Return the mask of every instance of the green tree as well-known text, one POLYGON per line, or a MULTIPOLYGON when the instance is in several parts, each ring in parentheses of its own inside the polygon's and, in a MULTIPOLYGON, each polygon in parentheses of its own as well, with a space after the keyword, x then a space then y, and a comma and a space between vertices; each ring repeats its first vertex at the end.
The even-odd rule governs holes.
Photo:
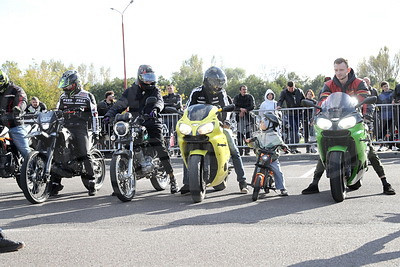
POLYGON ((202 84, 203 71, 202 69, 203 61, 196 55, 192 55, 190 59, 184 61, 181 67, 179 72, 174 72, 172 75, 172 83, 176 86, 177 90, 182 96, 184 100, 188 98, 193 89, 202 84))
POLYGON ((358 76, 362 78, 368 76, 371 80, 371 84, 377 86, 381 81, 388 80, 397 80, 399 74, 400 68, 400 52, 396 53, 393 58, 390 57, 389 52, 389 48, 385 46, 384 48, 381 48, 377 56, 370 56, 368 61, 364 58, 361 63, 358 64, 358 76))

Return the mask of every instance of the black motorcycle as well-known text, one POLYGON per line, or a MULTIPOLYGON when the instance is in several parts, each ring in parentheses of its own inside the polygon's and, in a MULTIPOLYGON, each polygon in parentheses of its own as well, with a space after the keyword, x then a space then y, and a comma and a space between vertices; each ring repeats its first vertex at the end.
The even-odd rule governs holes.
POLYGON ((117 144, 117 149, 113 154, 110 166, 110 177, 114 194, 123 202, 131 201, 135 195, 136 189, 136 180, 143 178, 149 178, 153 187, 158 191, 165 190, 169 182, 169 178, 163 167, 155 149, 150 146, 149 141, 149 137, 145 126, 143 126, 144 122, 149 119, 155 119, 147 115, 143 115, 133 118, 131 113, 125 113, 123 114, 117 114, 114 120, 114 135, 110 137, 117 144))
MULTIPOLYGON (((71 115, 78 116, 81 110, 65 110, 63 111, 50 111, 38 114, 36 122, 38 126, 36 131, 31 131, 27 137, 33 137, 37 140, 36 149, 31 152, 25 160, 22 166, 20 182, 25 196, 30 202, 34 204, 41 203, 47 200, 51 193, 53 181, 58 181, 62 178, 70 178, 80 175, 84 186, 89 190, 89 180, 84 168, 83 162, 76 158, 73 138, 69 130, 64 127, 64 118, 71 115)), ((102 187, 105 177, 105 163, 102 153, 93 145, 90 152, 92 159, 95 178, 95 187, 98 191, 102 187)))
MULTIPOLYGON (((4 110, 1 110, 0 113, 0 178, 15 178, 19 187, 22 189, 20 183, 20 173, 23 160, 22 156, 15 145, 12 139, 9 135, 9 128, 4 124, 7 124, 7 120, 14 119, 11 114, 6 114, 4 110)), ((28 119, 33 117, 31 116, 27 116, 28 119)))

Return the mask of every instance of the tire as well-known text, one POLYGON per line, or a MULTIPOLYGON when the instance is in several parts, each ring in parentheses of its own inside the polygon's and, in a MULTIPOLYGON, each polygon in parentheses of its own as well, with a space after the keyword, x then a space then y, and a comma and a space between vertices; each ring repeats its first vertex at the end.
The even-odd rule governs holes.
POLYGON ((257 201, 258 199, 260 190, 262 186, 261 183, 261 177, 259 174, 256 178, 255 185, 254 183, 253 189, 254 187, 253 191, 252 198, 253 201, 257 201))
MULTIPOLYGON (((105 173, 106 171, 104 158, 102 154, 99 150, 95 149, 94 148, 91 152, 92 160, 93 164, 93 168, 95 180, 95 188, 98 192, 103 185, 105 178, 105 173)), ((89 189, 89 179, 92 177, 89 177, 85 174, 80 176, 83 184, 88 191, 89 189)))
POLYGON ((199 155, 193 155, 189 157, 188 168, 189 186, 191 195, 194 202, 197 203, 201 202, 205 197, 206 189, 206 185, 203 178, 203 157, 199 155))
POLYGON ((160 166, 160 169, 156 171, 153 172, 153 176, 150 179, 152 185, 157 191, 161 191, 166 189, 166 188, 169 183, 169 178, 164 169, 165 168, 162 168, 160 160, 158 158, 158 166, 160 166))
POLYGON ((334 151, 329 154, 329 162, 328 160, 330 170, 332 170, 332 173, 330 178, 331 194, 333 198, 336 202, 341 202, 345 199, 346 195, 346 187, 344 175, 343 157, 343 153, 341 152, 334 151))
POLYGON ((37 151, 31 151, 27 157, 24 161, 21 170, 20 182, 22 189, 23 193, 27 200, 34 204, 42 203, 48 199, 50 193, 51 185, 50 177, 45 178, 45 168, 47 159, 37 151))
POLYGON ((352 190, 358 190, 362 185, 361 180, 358 181, 353 185, 348 186, 349 189, 352 190))
POLYGON ((133 169, 131 177, 127 177, 128 169, 128 155, 116 155, 112 157, 110 165, 110 177, 113 190, 115 194, 121 201, 126 202, 131 201, 135 195, 136 189, 136 175, 133 169))

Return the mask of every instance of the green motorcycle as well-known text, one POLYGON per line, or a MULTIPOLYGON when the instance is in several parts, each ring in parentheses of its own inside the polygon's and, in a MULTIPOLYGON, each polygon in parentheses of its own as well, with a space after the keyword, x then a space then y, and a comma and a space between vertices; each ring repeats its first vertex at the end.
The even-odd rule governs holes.
POLYGON ((321 111, 316 115, 314 128, 316 132, 316 136, 320 157, 326 169, 326 175, 330 180, 331 193, 333 198, 336 202, 342 202, 346 196, 346 187, 354 191, 359 188, 368 163, 367 157, 369 148, 367 144, 370 140, 368 132, 368 127, 364 124, 362 115, 359 109, 363 104, 372 104, 376 102, 375 96, 365 98, 360 104, 356 98, 341 92, 336 92, 331 94, 320 107, 307 99, 302 101, 303 106, 316 108, 321 111))

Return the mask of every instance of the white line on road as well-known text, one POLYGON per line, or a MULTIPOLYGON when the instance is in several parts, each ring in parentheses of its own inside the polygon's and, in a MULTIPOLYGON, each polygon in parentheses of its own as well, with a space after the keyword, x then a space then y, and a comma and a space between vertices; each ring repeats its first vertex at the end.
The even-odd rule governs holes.
POLYGON ((312 168, 304 174, 298 178, 307 178, 315 171, 316 167, 314 167, 312 168))

